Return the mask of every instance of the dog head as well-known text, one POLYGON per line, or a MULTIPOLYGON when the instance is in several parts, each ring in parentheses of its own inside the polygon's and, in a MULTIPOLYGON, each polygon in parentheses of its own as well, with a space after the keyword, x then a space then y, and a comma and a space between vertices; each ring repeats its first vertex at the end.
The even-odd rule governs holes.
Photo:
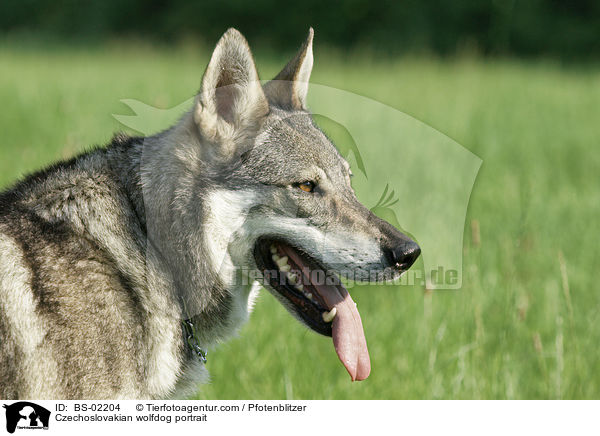
POLYGON ((231 271, 236 268, 258 271, 266 288, 295 316, 316 332, 333 336, 337 352, 354 380, 368 376, 368 357, 360 320, 354 304, 339 280, 340 276, 360 281, 378 281, 394 279, 409 268, 419 256, 420 250, 415 242, 388 223, 378 218, 358 201, 352 188, 350 167, 329 139, 314 123, 306 103, 309 79, 313 63, 313 30, 297 54, 272 81, 262 86, 247 42, 237 30, 229 29, 217 44, 203 78, 201 90, 195 100, 190 127, 202 145, 198 166, 204 194, 202 207, 204 243, 209 249, 209 257, 215 261, 214 269, 231 271))

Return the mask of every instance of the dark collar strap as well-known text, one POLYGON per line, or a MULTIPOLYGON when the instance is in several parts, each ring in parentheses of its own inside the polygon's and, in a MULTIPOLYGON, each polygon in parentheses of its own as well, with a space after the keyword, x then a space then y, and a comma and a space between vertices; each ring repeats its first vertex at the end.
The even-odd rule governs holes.
POLYGON ((207 351, 200 346, 200 342, 198 338, 197 332, 194 325, 190 319, 182 321, 183 332, 185 340, 189 348, 195 356, 196 355, 204 365, 207 361, 207 351))

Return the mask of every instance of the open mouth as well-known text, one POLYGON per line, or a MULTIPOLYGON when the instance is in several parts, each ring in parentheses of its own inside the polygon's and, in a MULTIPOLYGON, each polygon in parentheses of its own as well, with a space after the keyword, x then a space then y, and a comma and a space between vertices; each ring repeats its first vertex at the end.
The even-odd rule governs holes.
POLYGON ((339 358, 346 368, 353 381, 366 379, 370 372, 370 361, 361 320, 355 304, 337 276, 330 273, 313 258, 300 248, 281 240, 264 238, 257 242, 254 253, 257 266, 262 273, 266 284, 288 302, 288 306, 314 331, 333 338, 334 346, 339 358))

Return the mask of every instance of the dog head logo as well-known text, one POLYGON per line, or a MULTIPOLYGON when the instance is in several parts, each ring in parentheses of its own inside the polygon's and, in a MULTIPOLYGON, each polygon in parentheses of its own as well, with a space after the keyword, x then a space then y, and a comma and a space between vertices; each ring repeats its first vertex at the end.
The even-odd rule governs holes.
POLYGON ((48 429, 50 415, 50 411, 34 403, 28 402, 17 402, 10 405, 2 405, 6 410, 6 428, 9 433, 14 433, 17 428, 22 429, 48 429))

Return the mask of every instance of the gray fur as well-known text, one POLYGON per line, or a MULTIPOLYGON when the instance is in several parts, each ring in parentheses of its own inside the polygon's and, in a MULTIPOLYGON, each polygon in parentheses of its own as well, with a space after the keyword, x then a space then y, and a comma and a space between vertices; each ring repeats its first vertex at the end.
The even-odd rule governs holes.
POLYGON ((217 44, 193 107, 174 127, 149 138, 135 138, 119 135, 105 148, 98 148, 33 174, 0 195, 0 398, 163 398, 187 395, 209 375, 185 343, 180 321, 190 318, 198 328, 201 344, 209 348, 233 335, 248 318, 258 287, 252 280, 244 284, 239 275, 256 270, 253 249, 259 237, 270 234, 296 241, 329 270, 354 274, 359 281, 391 279, 400 273, 386 254, 395 247, 412 241, 378 218, 357 201, 350 184, 349 167, 333 145, 315 125, 305 107, 305 88, 312 65, 312 31, 299 53, 269 85, 261 87, 248 44, 240 33, 231 28, 217 44), (298 182, 316 180, 318 192, 308 194, 298 189, 298 182))

